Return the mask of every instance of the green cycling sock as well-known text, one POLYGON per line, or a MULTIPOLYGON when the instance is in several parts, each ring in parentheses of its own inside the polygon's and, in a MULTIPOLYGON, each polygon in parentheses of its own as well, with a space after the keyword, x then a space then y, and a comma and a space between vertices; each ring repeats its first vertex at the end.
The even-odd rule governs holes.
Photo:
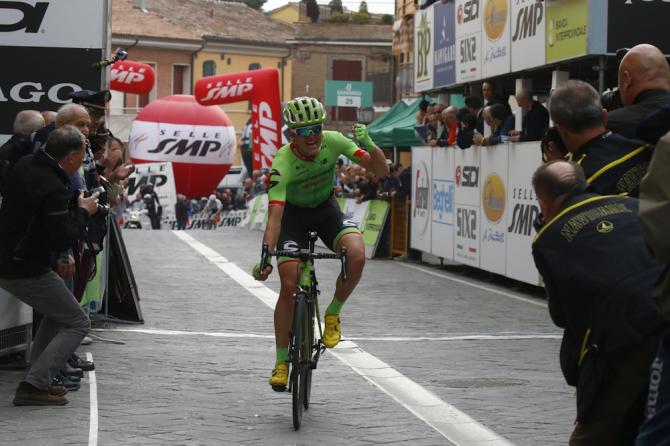
POLYGON ((344 302, 339 301, 338 299, 334 297, 330 304, 327 308, 325 314, 330 315, 339 315, 344 303, 344 302))
POLYGON ((276 350, 276 364, 285 363, 287 362, 288 356, 288 348, 281 348, 277 347, 276 350))

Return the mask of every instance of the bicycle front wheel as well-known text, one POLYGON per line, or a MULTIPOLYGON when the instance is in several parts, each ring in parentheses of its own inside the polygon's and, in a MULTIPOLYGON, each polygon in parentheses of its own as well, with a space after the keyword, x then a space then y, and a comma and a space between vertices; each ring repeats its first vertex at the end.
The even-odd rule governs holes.
POLYGON ((292 406, 293 418, 293 423, 295 430, 299 429, 302 421, 304 392, 305 362, 303 344, 304 340, 303 321, 306 310, 306 298, 305 294, 301 292, 296 296, 293 325, 293 352, 291 364, 292 368, 291 373, 292 406))

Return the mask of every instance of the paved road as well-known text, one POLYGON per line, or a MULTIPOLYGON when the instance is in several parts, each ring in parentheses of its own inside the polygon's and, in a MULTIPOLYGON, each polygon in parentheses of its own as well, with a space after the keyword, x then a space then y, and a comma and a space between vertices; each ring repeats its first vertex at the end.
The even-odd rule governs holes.
MULTIPOLYGON (((325 354, 314 376, 312 404, 298 433, 291 428, 290 395, 272 392, 266 382, 274 360, 272 310, 235 279, 170 231, 127 231, 124 235, 140 292, 145 325, 117 325, 99 334, 126 342, 125 346, 97 342, 80 350, 80 354, 91 353, 96 363, 95 386, 86 378, 80 392, 70 394, 70 405, 57 408, 14 408, 10 401, 21 372, 0 371, 0 443, 28 445, 96 444, 105 445, 218 445, 222 444, 283 445, 396 444, 429 445, 454 444, 398 402, 398 395, 388 395, 332 354, 325 354)), ((409 265, 389 260, 368 261, 364 278, 342 313, 344 336, 356 344, 359 350, 385 363, 407 379, 518 446, 566 444, 574 415, 574 395, 563 381, 558 367, 559 331, 552 325, 542 301, 531 295, 520 301, 508 295, 525 297, 521 292, 460 276, 480 288, 448 279, 454 275, 438 267, 409 265)), ((247 272, 257 260, 261 235, 242 228, 223 231, 192 231, 187 234, 247 272)), ((330 299, 338 266, 325 263, 316 266, 326 306, 330 299)), ((271 290, 279 289, 276 274, 266 284, 271 290)))

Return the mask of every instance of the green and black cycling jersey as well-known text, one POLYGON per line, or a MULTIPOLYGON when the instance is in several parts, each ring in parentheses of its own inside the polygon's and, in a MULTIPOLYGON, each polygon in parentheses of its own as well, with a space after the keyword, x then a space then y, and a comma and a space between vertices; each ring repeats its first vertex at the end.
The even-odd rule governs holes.
POLYGON ((285 145, 278 150, 272 164, 269 181, 268 197, 270 206, 283 206, 288 203, 298 207, 309 208, 315 208, 329 199, 333 192, 335 167, 338 156, 343 155, 357 163, 367 152, 359 147, 352 141, 340 133, 333 131, 324 131, 320 149, 313 159, 307 159, 299 154, 292 144, 285 145))

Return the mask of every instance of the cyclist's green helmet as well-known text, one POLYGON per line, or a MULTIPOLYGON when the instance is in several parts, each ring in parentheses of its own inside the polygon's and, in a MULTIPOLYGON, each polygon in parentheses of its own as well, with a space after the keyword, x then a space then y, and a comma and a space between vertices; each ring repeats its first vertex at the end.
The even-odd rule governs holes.
POLYGON ((326 113, 323 105, 317 99, 310 97, 298 97, 289 101, 284 108, 283 113, 285 124, 291 129, 325 123, 326 113))

